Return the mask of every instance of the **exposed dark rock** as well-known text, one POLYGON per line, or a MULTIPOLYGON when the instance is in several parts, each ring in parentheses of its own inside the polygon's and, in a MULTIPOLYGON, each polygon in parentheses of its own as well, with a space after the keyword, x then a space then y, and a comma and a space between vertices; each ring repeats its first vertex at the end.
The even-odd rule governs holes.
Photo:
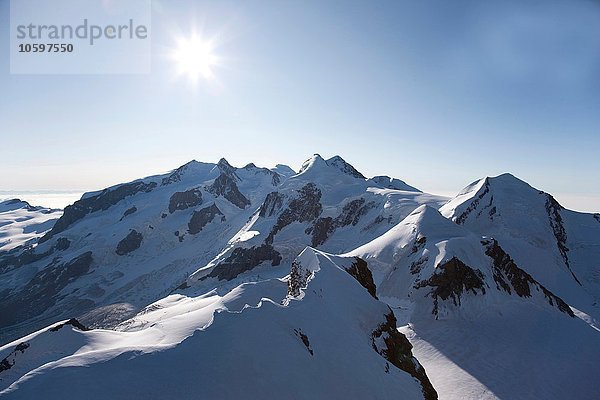
POLYGON ((546 194, 546 200, 545 207, 549 217, 549 221, 555 237, 558 249, 564 261, 567 268, 577 283, 581 286, 581 283, 575 275, 570 266, 568 254, 569 250, 566 245, 567 237, 566 231, 564 227, 562 217, 560 212, 563 208, 550 194, 546 194))
POLYGON ((373 229, 382 223, 392 224, 393 218, 391 215, 387 217, 385 217, 382 215, 378 215, 374 220, 362 229, 362 231, 368 231, 372 229, 373 229))
POLYGON ((280 264, 282 257, 272 246, 265 244, 258 247, 244 248, 235 248, 229 257, 215 267, 204 279, 208 277, 215 277, 221 280, 230 280, 236 277, 242 273, 251 270, 265 261, 270 261, 272 266, 276 266, 280 264))
POLYGON ((239 179, 236 174, 236 168, 230 165, 228 161, 224 158, 222 158, 217 162, 217 167, 225 174, 233 178, 235 178, 239 179))
POLYGON ((126 217, 136 212, 137 211, 137 207, 136 206, 132 206, 132 207, 126 210, 120 220, 121 221, 126 217))
POLYGON ((367 179, 351 165, 344 160, 339 156, 335 156, 326 161, 329 166, 333 166, 339 168, 343 172, 354 177, 361 179, 367 179))
POLYGON ((304 345, 307 349, 311 356, 315 355, 314 354, 313 350, 310 347, 310 343, 307 335, 303 333, 302 332, 300 329, 294 329, 295 334, 299 337, 304 345))
POLYGON ((59 237, 54 247, 56 250, 61 251, 67 250, 70 246, 71 242, 66 238, 62 237, 60 239, 59 237))
POLYGON ((15 364, 15 357, 19 351, 22 355, 26 349, 30 347, 30 344, 26 342, 22 342, 15 346, 12 352, 8 354, 5 358, 0 361, 0 373, 7 370, 11 369, 15 364), (10 361, 12 357, 12 362, 10 361))
POLYGON ((282 207, 285 196, 277 192, 270 192, 266 197, 263 203, 260 208, 259 213, 259 217, 269 217, 273 215, 279 211, 282 207))
POLYGON ((182 192, 176 192, 171 196, 168 209, 171 214, 177 210, 184 210, 188 208, 197 206, 202 203, 202 194, 199 188, 195 188, 182 192))
POLYGON ((411 273, 411 274, 415 275, 420 273, 423 267, 427 262, 428 261, 428 257, 422 257, 417 260, 411 263, 409 269, 411 273))
POLYGON ((312 247, 316 247, 323 244, 329 237, 330 233, 334 232, 336 227, 334 221, 333 217, 320 217, 314 222, 313 226, 306 229, 304 233, 312 234, 311 243, 312 247))
POLYGON ((205 189, 216 196, 222 196, 240 209, 245 209, 246 206, 250 205, 250 201, 240 192, 234 179, 232 176, 222 172, 215 180, 212 185, 209 186, 205 189))
POLYGON ((538 282, 529 274, 517 266, 513 259, 504 251, 495 239, 481 241, 486 249, 486 253, 493 261, 494 270, 493 271, 493 277, 496 283, 498 290, 503 290, 512 295, 512 289, 520 297, 531 297, 531 286, 541 290, 551 306, 555 305, 561 311, 574 318, 574 314, 566 302, 551 292, 538 282))
POLYGON ((321 245, 339 228, 351 225, 354 226, 359 222, 361 217, 366 214, 375 206, 374 202, 365 203, 364 197, 347 202, 344 206, 340 214, 334 220, 330 217, 323 217, 316 220, 313 226, 307 229, 306 232, 308 234, 312 233, 312 246, 315 247, 321 245))
POLYGON ((204 208, 198 211, 194 212, 188 224, 188 232, 191 234, 196 234, 200 232, 207 224, 213 221, 216 215, 224 216, 217 206, 213 203, 212 205, 204 208))
POLYGON ((69 319, 69 320, 62 324, 60 324, 50 329, 50 331, 54 331, 53 332, 57 331, 61 329, 66 325, 70 325, 82 331, 89 331, 90 329, 85 326, 78 321, 77 319, 73 318, 69 319))
POLYGON ((29 245, 25 246, 20 246, 8 252, 0 258, 0 273, 4 273, 16 268, 18 268, 24 265, 30 264, 40 260, 52 254, 55 248, 51 248, 44 252, 40 253, 36 253, 34 248, 29 245))
POLYGON ((298 191, 298 196, 290 201, 287 208, 280 214, 276 222, 264 243, 271 244, 275 235, 282 229, 293 222, 305 222, 312 221, 320 215, 322 211, 322 206, 320 202, 321 196, 321 192, 314 183, 309 182, 298 191))
POLYGON ((169 214, 163 213, 162 212, 161 217, 162 219, 166 218, 168 215, 169 214))
POLYGON ((592 215, 594 216, 593 217, 599 222, 600 222, 600 214, 596 213, 592 215))
POLYGON ((191 164, 197 163, 195 162, 197 161, 193 160, 179 167, 170 174, 169 176, 162 179, 161 184, 163 186, 167 185, 181 181, 182 177, 191 164))
POLYGON ((56 222, 52 229, 41 238, 38 242, 43 243, 58 233, 62 232, 73 224, 91 213, 107 209, 121 201, 127 197, 132 196, 140 192, 150 192, 158 185, 154 182, 146 183, 142 181, 138 181, 121 185, 111 189, 105 189, 98 194, 84 198, 75 202, 75 203, 66 207, 63 214, 56 222))
POLYGON ((437 272, 427 280, 421 281, 415 285, 415 288, 430 287, 434 288, 428 294, 432 296, 434 303, 434 308, 432 313, 437 316, 438 312, 438 299, 446 300, 452 298, 454 305, 460 305, 460 300, 462 293, 469 291, 476 295, 479 289, 485 295, 485 283, 481 271, 471 268, 455 257, 446 262, 437 266, 437 272))
POLYGON ((423 395, 426 400, 433 400, 438 398, 438 394, 433 387, 426 374, 425 370, 412 353, 412 346, 408 339, 401 333, 396 328, 397 321, 391 309, 388 314, 385 315, 386 321, 382 323, 372 332, 371 336, 373 349, 396 367, 406 372, 418 380, 421 385, 423 395))
POLYGON ((309 278, 312 274, 312 272, 304 269, 300 263, 296 261, 293 261, 291 267, 290 273, 290 277, 288 281, 288 294, 291 296, 296 297, 300 295, 301 289, 306 288, 309 278))
POLYGON ((351 266, 345 270, 358 281, 362 286, 366 288, 369 293, 373 298, 377 299, 376 292, 376 286, 373 280, 372 274, 368 266, 367 262, 359 257, 355 257, 355 261, 351 265, 351 266))
POLYGON ((10 296, 0 303, 0 326, 7 326, 24 321, 32 317, 40 315, 46 310, 55 304, 61 291, 69 284, 89 272, 93 260, 91 250, 76 257, 65 263, 61 263, 59 258, 55 258, 49 265, 37 272, 34 276, 22 289, 10 296))
POLYGON ((135 230, 131 230, 127 236, 118 243, 116 251, 116 254, 121 255, 119 256, 125 255, 139 248, 143 239, 143 235, 135 230))
POLYGON ((426 237, 424 236, 419 236, 415 241, 411 250, 411 254, 414 254, 423 249, 426 243, 426 237))
POLYGON ((478 206, 480 202, 487 193, 489 193, 490 187, 489 180, 490 179, 486 178, 484 183, 483 190, 471 203, 465 210, 461 215, 457 216, 455 220, 456 224, 463 224, 466 220, 470 213, 475 210, 478 206))

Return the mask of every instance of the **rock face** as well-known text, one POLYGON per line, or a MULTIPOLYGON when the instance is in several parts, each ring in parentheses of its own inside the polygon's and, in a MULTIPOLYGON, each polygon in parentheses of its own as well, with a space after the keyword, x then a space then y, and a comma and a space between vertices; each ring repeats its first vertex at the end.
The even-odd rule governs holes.
POLYGON ((208 277, 215 277, 221 280, 230 280, 236 277, 243 272, 248 271, 256 267, 260 264, 266 261, 270 261, 272 266, 276 266, 280 264, 282 257, 271 245, 264 244, 260 246, 248 248, 238 248, 234 249, 231 255, 222 262, 217 265, 204 279, 208 277))
POLYGON ((323 244, 336 229, 351 225, 355 226, 363 215, 367 214, 369 210, 375 207, 375 203, 373 202, 366 203, 365 198, 360 198, 358 199, 352 200, 345 204, 339 216, 335 218, 330 217, 318 218, 312 227, 306 230, 307 235, 312 233, 312 246, 315 247, 323 244))
MULTIPOLYGON (((481 200, 489 193, 490 189, 489 179, 486 178, 483 186, 483 190, 481 192, 461 214, 456 217, 455 222, 458 224, 463 224, 467 218, 478 206, 481 200)), ((493 199, 490 199, 490 205, 493 201, 493 199)))
POLYGON ((196 234, 200 232, 206 225, 214 220, 215 216, 220 215, 224 218, 223 214, 214 203, 212 205, 204 208, 198 211, 194 212, 188 224, 188 232, 191 234, 196 234))
POLYGON ((486 248, 486 253, 493 261, 494 268, 493 273, 493 277, 498 289, 512 294, 512 289, 520 297, 531 297, 531 288, 541 290, 547 300, 551 306, 556 306, 560 311, 565 313, 574 318, 574 313, 564 300, 555 295, 535 280, 526 272, 519 268, 510 256, 501 248, 496 239, 481 241, 486 248))
POLYGON ((202 194, 199 188, 195 188, 182 192, 175 192, 171 197, 169 203, 169 213, 173 213, 177 210, 184 210, 188 208, 197 206, 202 203, 202 194))
POLYGON ((438 395, 428 378, 424 369, 412 353, 412 345, 406 337, 396 329, 397 323, 396 319, 391 309, 388 314, 385 315, 386 321, 380 324, 372 333, 372 345, 374 350, 395 366, 411 375, 421 383, 422 391, 424 398, 428 400, 438 399, 438 395))
POLYGON ((205 189, 216 196, 222 196, 237 207, 243 209, 250 204, 250 201, 240 192, 234 179, 231 174, 222 173, 215 180, 212 185, 209 186, 205 189))
POLYGON ((79 277, 88 273, 93 260, 91 250, 80 255, 65 263, 61 263, 59 259, 55 258, 52 263, 40 271, 36 273, 26 286, 15 295, 9 298, 0 305, 0 326, 6 326, 23 321, 31 317, 42 314, 46 310, 55 304, 57 297, 62 289, 69 283, 79 277))
POLYGON ((314 183, 310 182, 297 191, 298 196, 290 201, 287 208, 281 213, 271 231, 265 241, 268 244, 272 244, 275 235, 282 229, 293 222, 306 222, 311 221, 318 217, 322 211, 322 206, 320 202, 321 196, 321 192, 314 183))
POLYGON ((131 230, 127 236, 118 243, 116 251, 116 254, 121 255, 119 256, 125 255, 139 248, 143 239, 143 235, 135 230, 131 230))
POLYGON ((373 280, 373 276, 368 266, 366 261, 358 257, 355 257, 355 260, 350 267, 346 268, 346 271, 358 281, 362 286, 366 288, 369 293, 373 298, 377 299, 376 292, 376 286, 373 280))
POLYGON ((545 206, 548 215, 551 228, 556 239, 557 246, 566 266, 577 283, 581 286, 581 283, 571 269, 568 255, 569 249, 566 245, 567 237, 566 231, 563 224, 563 220, 560 212, 563 208, 551 195, 547 194, 545 206))
POLYGON ((455 257, 436 267, 438 272, 433 275, 428 279, 415 284, 415 288, 430 287, 434 288, 429 293, 433 299, 434 305, 432 313, 437 316, 438 312, 438 298, 445 300, 452 298, 454 305, 460 305, 461 294, 468 291, 472 291, 475 295, 479 290, 485 295, 485 283, 481 271, 471 268, 455 257))
POLYGON ((137 212, 137 207, 135 206, 132 207, 126 210, 120 220, 121 221, 128 216, 136 212, 137 212))
POLYGON ((269 217, 275 214, 283 207, 283 203, 285 196, 277 192, 270 192, 266 197, 263 203, 260 208, 259 215, 261 217, 269 217))
POLYGON ((154 182, 146 183, 141 181, 121 185, 111 189, 105 189, 97 195, 90 196, 77 201, 72 205, 66 207, 63 214, 48 233, 41 238, 39 242, 42 243, 48 240, 58 233, 62 232, 76 222, 91 213, 107 209, 121 201, 127 197, 132 196, 140 192, 150 192, 158 185, 154 182))

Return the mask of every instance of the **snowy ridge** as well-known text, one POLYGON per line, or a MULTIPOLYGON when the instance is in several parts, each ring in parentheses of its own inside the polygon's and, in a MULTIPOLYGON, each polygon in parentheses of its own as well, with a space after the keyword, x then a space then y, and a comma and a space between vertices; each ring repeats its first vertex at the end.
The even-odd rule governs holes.
POLYGON ((69 395, 84 395, 88 398, 122 398, 155 396, 240 398, 252 393, 259 396, 284 398, 292 394, 296 398, 353 397, 371 397, 436 398, 435 391, 426 391, 416 379, 390 363, 370 345, 370 339, 384 322, 390 308, 376 300, 342 268, 338 267, 324 254, 307 249, 296 261, 312 272, 302 296, 288 296, 288 277, 240 285, 222 297, 212 292, 199 297, 170 296, 152 305, 131 320, 121 325, 120 331, 93 330, 85 331, 66 325, 57 330, 58 324, 0 348, 0 357, 8 356, 13 364, 10 369, 0 372, 4 390, 0 393, 8 398, 26 396, 43 391, 45 398, 62 398, 65 380, 76 373, 77 379, 69 381, 69 395), (234 340, 241 331, 245 340, 234 340), (55 349, 51 354, 45 351, 50 345, 55 349), (338 372, 333 375, 328 373, 332 367, 338 372), (352 345, 353 352, 347 352, 347 345, 352 345), (221 346, 226 343, 228 351, 222 351, 221 346), (195 356, 200 349, 204 357, 195 356), (195 385, 185 384, 193 379, 195 385), (128 373, 122 374, 126 364, 128 373))
POLYGON ((1 212, 36 216, 30 219, 10 218, 0 229, 16 246, 0 252, 0 336, 7 345, 0 347, 0 389, 6 398, 64 398, 66 386, 70 395, 91 398, 157 397, 162 398, 372 398, 595 399, 600 353, 600 216, 566 210, 550 195, 509 174, 477 180, 451 199, 424 193, 398 179, 381 176, 368 179, 338 156, 326 160, 316 154, 296 173, 282 164, 271 170, 251 164, 238 168, 223 159, 216 163, 189 162, 175 170, 87 194, 61 213, 15 202, 1 212), (19 230, 53 215, 58 216, 21 242, 19 230))

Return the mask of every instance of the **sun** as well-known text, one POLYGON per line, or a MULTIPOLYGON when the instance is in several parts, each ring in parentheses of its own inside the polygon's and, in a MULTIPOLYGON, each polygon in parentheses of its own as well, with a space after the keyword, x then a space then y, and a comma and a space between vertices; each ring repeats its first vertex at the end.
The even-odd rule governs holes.
POLYGON ((178 75, 186 76, 191 82, 195 84, 202 78, 208 81, 214 79, 213 69, 217 64, 217 58, 214 53, 214 47, 211 41, 204 39, 197 35, 193 35, 188 38, 178 38, 176 47, 172 52, 171 57, 175 63, 178 75))

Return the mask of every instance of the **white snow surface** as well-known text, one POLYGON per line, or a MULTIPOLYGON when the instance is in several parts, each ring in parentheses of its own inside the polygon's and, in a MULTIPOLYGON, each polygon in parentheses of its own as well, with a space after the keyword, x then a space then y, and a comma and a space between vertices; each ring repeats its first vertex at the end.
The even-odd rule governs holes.
POLYGON ((32 242, 51 229, 55 222, 62 214, 62 210, 31 206, 28 202, 17 199, 11 199, 0 202, 0 252, 14 249, 16 247, 25 245, 32 242))
MULTIPOLYGON (((70 396, 92 398, 422 398, 419 382, 391 365, 374 350, 370 334, 385 318, 389 305, 441 399, 596 399, 600 352, 600 215, 574 212, 561 207, 548 195, 509 174, 477 180, 451 199, 422 192, 398 179, 381 176, 368 179, 338 156, 326 160, 314 154, 297 173, 282 164, 270 170, 252 164, 236 169, 223 160, 216 164, 192 161, 170 173, 134 181, 155 187, 127 196, 106 208, 88 213, 47 241, 36 243, 62 213, 54 210, 0 209, 0 246, 0 269, 0 305, 29 292, 27 307, 6 309, 17 314, 0 314, 0 342, 0 359, 15 364, 0 373, 0 394, 9 398, 64 398, 66 390, 70 396), (378 302, 344 269, 358 257, 366 260, 377 289, 378 302), (54 279, 58 267, 91 250, 93 260, 88 271, 67 280, 54 279), (249 202, 243 208, 208 188, 225 173, 249 202), (308 286, 294 299, 287 295, 290 266, 295 259, 308 275, 308 286), (169 212, 169 204, 173 194, 193 189, 201 192, 203 203, 169 212), (213 205, 221 211, 195 234, 188 229, 193 214, 213 205), (143 235, 140 247, 125 255, 116 255, 117 244, 134 229, 143 235), (513 269, 501 270, 489 249, 495 240, 507 256, 501 260, 513 269), (71 316, 96 329, 82 332, 69 325, 53 330, 71 316), (30 282, 41 282, 40 296, 51 294, 43 311, 35 311, 37 287, 30 282), (13 265, 28 247, 39 257, 26 256, 24 265, 13 265), (223 278, 214 273, 241 266, 240 272, 223 278), (32 314, 10 324, 1 322, 26 313, 32 314), (58 250, 59 238, 69 240, 68 249, 58 250), (309 187, 312 201, 300 197, 309 187), (14 349, 22 343, 29 344, 23 351, 14 349), (306 335, 311 345, 303 344, 302 335, 306 335)), ((84 199, 121 190, 122 184, 86 195, 84 199)))
MULTIPOLYGON (((69 396, 90 399, 169 398, 214 398, 227 399, 250 398, 340 399, 355 398, 422 398, 420 384, 413 377, 389 364, 371 345, 370 336, 389 311, 387 306, 371 297, 364 288, 345 271, 334 264, 326 254, 307 249, 298 259, 313 275, 300 298, 288 298, 286 278, 243 284, 221 297, 214 292, 193 298, 173 294, 153 304, 114 331, 99 329, 83 332, 66 325, 57 331, 41 330, 20 340, 30 346, 13 356, 15 365, 0 378, 1 395, 8 399, 34 398, 42 392, 45 399, 63 399, 67 389, 69 396), (307 348, 299 334, 305 335, 309 342, 307 348)), ((18 343, 14 342, 0 348, 0 357, 6 356, 18 343)))

